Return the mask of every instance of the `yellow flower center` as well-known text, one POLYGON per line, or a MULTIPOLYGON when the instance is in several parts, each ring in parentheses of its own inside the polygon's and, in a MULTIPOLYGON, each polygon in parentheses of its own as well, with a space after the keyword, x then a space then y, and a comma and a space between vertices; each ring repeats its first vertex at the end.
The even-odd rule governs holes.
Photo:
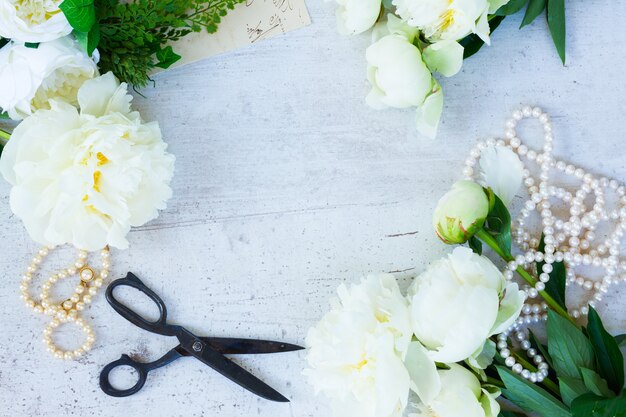
POLYGON ((96 192, 100 192, 100 184, 102 173, 99 171, 95 171, 93 175, 93 184, 94 182, 93 188, 96 192))
POLYGON ((51 18, 61 12, 58 6, 61 2, 61 0, 17 0, 14 4, 17 16, 26 22, 35 25, 44 23, 51 18))

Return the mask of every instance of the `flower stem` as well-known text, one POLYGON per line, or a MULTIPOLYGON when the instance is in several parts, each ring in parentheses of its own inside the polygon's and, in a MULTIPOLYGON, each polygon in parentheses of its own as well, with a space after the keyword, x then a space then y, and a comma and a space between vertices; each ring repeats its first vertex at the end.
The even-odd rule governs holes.
MULTIPOLYGON (((475 236, 484 242, 491 248, 503 259, 508 262, 514 260, 513 256, 505 252, 499 246, 495 239, 484 229, 480 229, 475 236)), ((539 293, 545 301, 553 310, 573 323, 576 324, 572 317, 545 291, 539 291, 539 293)), ((517 266, 516 271, 531 287, 535 287, 537 280, 533 277, 525 270, 521 266, 517 266)))
POLYGON ((11 136, 10 133, 7 132, 1 129, 0 130, 0 140, 3 142, 5 142, 9 140, 11 136))

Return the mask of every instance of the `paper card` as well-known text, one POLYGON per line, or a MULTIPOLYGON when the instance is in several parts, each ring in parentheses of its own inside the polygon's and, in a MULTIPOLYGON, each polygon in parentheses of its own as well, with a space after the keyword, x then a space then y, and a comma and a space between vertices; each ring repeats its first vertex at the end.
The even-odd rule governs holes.
POLYGON ((190 34, 172 44, 174 51, 183 57, 170 68, 194 62, 211 56, 267 39, 310 24, 310 18, 304 0, 249 0, 238 5, 223 18, 216 33, 210 34, 205 31, 190 34))

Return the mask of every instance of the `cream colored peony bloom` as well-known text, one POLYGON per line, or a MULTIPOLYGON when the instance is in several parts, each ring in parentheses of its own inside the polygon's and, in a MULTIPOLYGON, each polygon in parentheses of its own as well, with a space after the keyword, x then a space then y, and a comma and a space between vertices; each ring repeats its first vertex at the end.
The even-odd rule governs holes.
POLYGON ((432 45, 425 49, 424 56, 414 44, 418 31, 390 13, 385 21, 376 25, 373 32, 373 43, 366 51, 368 66, 367 76, 372 88, 365 101, 374 109, 416 107, 416 125, 419 132, 431 138, 435 137, 443 106, 443 96, 440 86, 431 74, 431 70, 439 71, 448 76, 458 71, 461 67, 463 48, 457 43, 432 45), (433 67, 429 68, 430 63, 433 67))
POLYGON ((324 316, 317 326, 309 331, 306 342, 309 349, 307 359, 309 367, 304 372, 317 393, 324 393, 331 401, 334 417, 400 417, 407 404, 410 385, 409 375, 403 363, 412 335, 407 302, 400 292, 395 278, 387 273, 368 277, 359 284, 347 288, 344 284, 338 288, 339 299, 333 301, 331 311, 324 316))
POLYGON ((505 330, 518 318, 526 296, 516 283, 507 283, 503 275, 487 258, 476 254, 466 247, 457 247, 450 255, 434 263, 423 273, 415 279, 409 290, 409 298, 411 302, 411 317, 413 329, 416 337, 429 351, 429 355, 435 362, 452 363, 462 361, 472 356, 483 347, 487 338, 505 330))
POLYGON ((336 0, 338 6, 336 14, 338 29, 341 34, 359 34, 371 28, 376 22, 381 11, 381 0, 336 0))
POLYGON ((470 34, 475 33, 489 45, 489 35, 490 31, 487 18, 490 5, 489 0, 393 0, 392 2, 397 8, 397 12, 408 24, 421 30, 429 41, 435 42, 445 40, 454 41, 459 40, 470 34))
POLYGON ((46 42, 63 37, 71 33, 72 29, 65 16, 59 8, 59 6, 64 0, 0 0, 0 37, 11 39, 17 42, 28 42, 33 43, 46 42))
POLYGON ((122 249, 128 246, 126 236, 132 226, 139 226, 157 217, 159 209, 163 209, 172 192, 169 186, 173 173, 174 157, 166 152, 167 145, 161 140, 161 133, 157 123, 143 123, 139 114, 130 110, 131 96, 127 95, 127 85, 119 83, 111 72, 103 76, 85 82, 78 92, 79 111, 68 103, 51 100, 51 110, 39 110, 18 125, 3 152, 0 161, 0 172, 13 186, 10 196, 11 210, 21 219, 33 239, 43 245, 59 245, 69 243, 81 249, 92 251, 108 245, 122 249))
POLYGON ((500 395, 499 390, 482 388, 478 379, 468 370, 456 364, 449 364, 450 369, 438 371, 441 382, 441 388, 437 396, 426 403, 417 404, 418 413, 411 413, 409 417, 498 417, 501 408, 495 399, 500 395))
POLYGON ((28 48, 22 44, 10 43, 0 49, 0 78, 4 86, 0 89, 0 108, 7 112, 12 119, 19 120, 28 116, 38 109, 49 109, 51 100, 60 100, 77 105, 77 91, 85 81, 98 75, 97 67, 93 59, 89 57, 71 37, 67 37, 50 42, 40 44, 38 48, 28 48))
POLYGON ((522 184, 524 167, 523 164, 515 152, 508 148, 503 146, 491 146, 481 152, 479 164, 481 179, 481 184, 486 187, 490 187, 497 196, 508 206, 512 201, 522 184))

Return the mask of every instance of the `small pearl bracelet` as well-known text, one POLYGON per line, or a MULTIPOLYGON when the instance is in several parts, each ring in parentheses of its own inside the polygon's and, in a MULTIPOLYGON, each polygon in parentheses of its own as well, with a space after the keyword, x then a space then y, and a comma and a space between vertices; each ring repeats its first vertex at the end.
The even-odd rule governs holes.
POLYGON ((100 251, 102 269, 98 275, 87 263, 88 252, 80 250, 76 262, 70 267, 53 274, 43 283, 40 295, 40 301, 37 302, 30 297, 29 287, 35 273, 39 270, 40 265, 54 247, 44 247, 35 255, 22 278, 22 282, 20 286, 21 298, 25 304, 36 312, 53 317, 43 332, 43 339, 48 351, 55 357, 69 360, 78 358, 91 349, 95 339, 91 326, 78 316, 80 311, 84 310, 86 305, 90 303, 109 274, 110 262, 110 253, 108 247, 100 251), (81 347, 70 351, 64 351, 55 346, 51 336, 53 332, 60 324, 72 322, 82 329, 86 337, 85 341, 81 347), (63 302, 57 305, 50 300, 49 293, 52 286, 60 280, 76 275, 81 279, 71 297, 63 302))
MULTIPOLYGON (((522 252, 507 264, 504 274, 507 280, 511 280, 517 267, 522 267, 537 279, 535 286, 524 288, 529 299, 536 299, 549 280, 555 262, 564 262, 567 270, 567 285, 576 284, 590 293, 588 302, 578 308, 570 309, 570 315, 575 318, 589 314, 589 306, 594 307, 608 291, 610 284, 626 280, 626 262, 620 259, 621 242, 626 228, 626 188, 615 180, 603 177, 598 178, 579 167, 553 159, 553 133, 549 116, 537 107, 526 106, 513 112, 512 118, 506 122, 505 139, 490 139, 480 142, 471 151, 464 168, 463 173, 466 179, 474 180, 474 168, 480 158, 482 150, 492 146, 504 146, 512 150, 529 162, 534 162, 539 168, 538 178, 534 178, 528 169, 524 169, 523 176, 530 198, 523 205, 519 217, 512 222, 513 239, 522 252), (544 142, 542 151, 536 151, 523 144, 515 130, 519 121, 526 118, 536 118, 543 124, 544 142), (580 182, 578 189, 572 192, 550 183, 550 173, 554 169, 580 182), (533 212, 538 213, 545 244, 543 252, 538 251, 540 240, 525 229, 527 220, 533 212), (576 275, 575 268, 581 266, 601 268, 606 272, 601 279, 595 280, 576 275), (557 217, 552 210, 555 201, 569 207, 568 217, 562 219, 557 217), (600 222, 611 223, 612 227, 603 241, 595 232, 600 222), (617 202, 612 210, 606 209, 605 190, 614 195, 617 202), (543 261, 542 272, 537 275, 535 264, 543 261)), ((497 347, 507 366, 523 377, 533 382, 541 382, 548 374, 548 366, 543 357, 530 344, 527 325, 547 320, 547 303, 526 303, 517 321, 507 330, 498 336, 497 347), (525 369, 512 354, 508 346, 508 339, 512 334, 513 339, 525 352, 531 363, 535 365, 534 369, 525 369)))

